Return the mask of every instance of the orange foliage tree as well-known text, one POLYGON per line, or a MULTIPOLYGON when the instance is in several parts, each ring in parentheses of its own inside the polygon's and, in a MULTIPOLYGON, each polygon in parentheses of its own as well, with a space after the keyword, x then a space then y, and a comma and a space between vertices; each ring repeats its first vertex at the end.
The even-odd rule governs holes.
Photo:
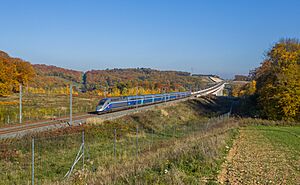
POLYGON ((0 96, 7 96, 14 92, 20 91, 19 90, 19 84, 25 85, 29 84, 27 83, 32 80, 35 75, 35 72, 33 68, 30 63, 17 58, 13 58, 4 52, 0 51, 0 96))

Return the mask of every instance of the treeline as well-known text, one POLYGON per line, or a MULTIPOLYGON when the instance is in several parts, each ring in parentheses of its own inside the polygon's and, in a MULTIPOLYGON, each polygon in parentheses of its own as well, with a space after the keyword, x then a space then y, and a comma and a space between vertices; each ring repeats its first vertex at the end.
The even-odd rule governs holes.
POLYGON ((100 70, 95 70, 89 71, 84 74, 84 83, 87 91, 100 90, 109 92, 110 91, 118 91, 118 94, 124 95, 133 94, 140 89, 146 93, 155 93, 177 91, 183 91, 198 88, 203 88, 207 82, 202 78, 195 76, 190 76, 190 73, 185 72, 171 71, 160 71, 147 68, 138 68, 136 69, 122 69, 100 70))
POLYGON ((37 74, 37 75, 44 76, 53 76, 60 77, 67 80, 72 81, 76 83, 80 83, 82 82, 82 78, 83 72, 79 71, 62 68, 50 65, 38 64, 34 64, 33 66, 37 74))
POLYGON ((249 76, 251 80, 251 83, 249 83, 240 88, 239 95, 248 97, 248 100, 255 101, 255 105, 259 110, 260 116, 270 119, 278 120, 283 119, 300 120, 300 42, 296 39, 283 39, 277 43, 268 51, 265 59, 262 63, 261 66, 250 72, 249 76))
POLYGON ((77 71, 60 68, 54 66, 38 65, 33 65, 28 62, 21 59, 17 58, 10 57, 6 52, 0 51, 0 96, 8 96, 14 93, 19 92, 19 87, 21 83, 25 87, 22 89, 26 92, 35 93, 50 93, 65 94, 69 92, 67 87, 70 83, 70 81, 75 82, 81 82, 82 73, 77 71))
POLYGON ((209 77, 191 76, 191 74, 187 72, 175 71, 160 71, 147 68, 127 69, 119 69, 93 70, 84 72, 52 66, 37 64, 33 65, 20 59, 10 57, 5 52, 1 52, 0 65, 1 69, 0 84, 0 96, 7 96, 19 90, 19 84, 23 84, 25 92, 34 93, 43 93, 66 94, 70 92, 68 87, 71 83, 75 86, 74 91, 78 93, 83 92, 93 95, 108 96, 122 96, 140 94, 148 94, 178 91, 196 90, 205 87, 207 83, 211 82, 209 77))
POLYGON ((250 80, 248 76, 242 75, 235 75, 234 80, 235 81, 249 81, 250 80))
POLYGON ((36 72, 37 75, 35 77, 26 89, 28 92, 35 93, 44 93, 63 94, 67 94, 69 89, 68 87, 71 83, 77 87, 79 88, 73 90, 78 91, 79 91, 79 89, 82 85, 82 78, 83 72, 79 71, 62 68, 54 66, 50 66, 42 64, 34 64, 33 67, 36 72))

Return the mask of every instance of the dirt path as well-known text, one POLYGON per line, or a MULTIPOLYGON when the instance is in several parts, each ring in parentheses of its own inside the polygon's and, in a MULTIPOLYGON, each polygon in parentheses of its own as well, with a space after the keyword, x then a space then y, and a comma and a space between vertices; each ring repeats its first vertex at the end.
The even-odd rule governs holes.
POLYGON ((300 184, 300 173, 299 169, 295 169, 294 163, 300 163, 295 159, 293 160, 289 154, 289 149, 275 146, 259 131, 255 129, 249 129, 245 128, 240 130, 239 137, 235 141, 227 156, 226 161, 223 165, 220 173, 218 179, 221 184, 300 184))

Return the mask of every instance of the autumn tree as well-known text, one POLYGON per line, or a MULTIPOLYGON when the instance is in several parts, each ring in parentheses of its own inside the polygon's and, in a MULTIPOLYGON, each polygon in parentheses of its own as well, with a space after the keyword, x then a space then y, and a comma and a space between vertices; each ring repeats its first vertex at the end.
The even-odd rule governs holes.
POLYGON ((12 58, 4 52, 0 52, 0 96, 7 96, 14 92, 17 92, 19 89, 19 84, 24 84, 22 85, 28 84, 28 82, 32 80, 35 75, 35 72, 31 64, 20 59, 16 58, 12 58))
POLYGON ((262 110, 263 116, 273 119, 299 119, 300 103, 300 44, 298 40, 292 39, 285 39, 275 44, 268 53, 266 60, 262 64, 260 68, 255 71, 254 76, 257 82, 257 86, 258 102, 262 110))
POLYGON ((243 75, 235 75, 234 80, 235 81, 248 81, 249 79, 247 76, 243 75))
POLYGON ((32 66, 29 62, 24 61, 20 59, 13 59, 13 61, 16 67, 16 77, 18 82, 24 85, 31 81, 34 77, 35 76, 35 72, 32 66))
POLYGON ((6 58, 0 57, 0 96, 7 96, 11 94, 14 86, 15 85, 15 81, 16 67, 10 62, 8 58, 6 58))

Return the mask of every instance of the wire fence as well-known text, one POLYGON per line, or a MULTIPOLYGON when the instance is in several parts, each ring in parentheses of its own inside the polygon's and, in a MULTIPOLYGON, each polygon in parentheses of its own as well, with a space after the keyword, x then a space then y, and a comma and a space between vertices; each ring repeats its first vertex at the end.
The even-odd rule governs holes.
POLYGON ((176 139, 200 132, 204 133, 209 129, 225 121, 229 118, 230 112, 216 118, 213 118, 201 123, 189 123, 178 125, 169 125, 162 123, 162 129, 145 128, 137 124, 135 128, 120 127, 122 128, 111 128, 100 133, 92 130, 84 130, 75 133, 49 137, 29 138, 0 144, 0 153, 1 157, 0 166, 0 184, 40 184, 65 183, 84 182, 89 176, 99 172, 113 181, 117 175, 114 171, 116 166, 125 163, 134 163, 143 155, 147 155, 147 153, 163 144, 163 142, 172 139, 176 139))

